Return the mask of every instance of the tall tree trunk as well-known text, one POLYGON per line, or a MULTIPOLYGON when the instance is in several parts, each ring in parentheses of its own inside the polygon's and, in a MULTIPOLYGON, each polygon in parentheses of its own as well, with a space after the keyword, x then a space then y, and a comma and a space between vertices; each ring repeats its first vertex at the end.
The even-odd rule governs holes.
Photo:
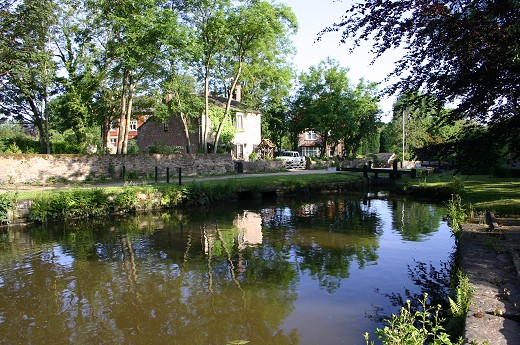
POLYGON ((207 140, 209 129, 209 62, 207 62, 205 68, 204 94, 205 107, 203 119, 203 125, 201 143, 203 147, 203 153, 208 153, 207 140))
POLYGON ((130 129, 130 124, 132 112, 133 97, 133 93, 135 86, 134 80, 132 75, 130 73, 129 77, 128 98, 126 115, 125 128, 125 132, 123 140, 122 152, 123 154, 127 154, 128 146, 128 137, 130 129))
POLYGON ((124 130, 125 132, 126 126, 126 113, 127 109, 126 102, 126 94, 128 75, 129 75, 128 71, 125 71, 123 77, 122 83, 121 100, 120 117, 118 127, 119 128, 118 135, 117 149, 116 154, 123 154, 123 139, 125 135, 124 130))
POLYGON ((184 133, 186 142, 186 153, 190 153, 191 147, 191 142, 190 138, 188 122, 186 117, 182 111, 180 114, 181 120, 183 124, 184 133))
POLYGON ((229 115, 234 92, 240 76, 242 68, 242 62, 240 62, 239 65, 237 72, 232 82, 229 92, 225 110, 224 116, 220 124, 219 125, 217 132, 215 136, 215 142, 214 153, 217 153, 217 148, 219 139, 223 129, 224 124, 227 119, 229 115))
POLYGON ((44 117, 41 111, 37 106, 33 98, 25 98, 28 103, 34 116, 34 121, 32 121, 32 124, 35 125, 38 130, 38 134, 40 147, 40 153, 45 153, 46 151, 45 130, 44 121, 44 117))

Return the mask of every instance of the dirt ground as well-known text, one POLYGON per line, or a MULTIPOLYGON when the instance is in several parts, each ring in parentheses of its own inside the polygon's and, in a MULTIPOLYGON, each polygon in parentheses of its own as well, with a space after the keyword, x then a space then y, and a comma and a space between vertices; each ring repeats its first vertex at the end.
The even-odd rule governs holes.
POLYGON ((460 242, 460 256, 463 272, 468 276, 470 284, 474 289, 471 306, 466 318, 465 341, 469 344, 520 344, 520 283, 519 279, 520 265, 520 218, 495 218, 498 228, 492 229, 482 220, 464 226, 462 238, 460 242))

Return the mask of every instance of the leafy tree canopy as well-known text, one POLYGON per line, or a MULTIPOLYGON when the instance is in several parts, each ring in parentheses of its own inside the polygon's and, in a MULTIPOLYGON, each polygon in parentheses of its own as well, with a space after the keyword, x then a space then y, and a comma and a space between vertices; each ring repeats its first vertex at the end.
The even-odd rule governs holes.
POLYGON ((400 80, 385 90, 389 95, 397 92, 404 93, 410 90, 423 90, 425 94, 432 95, 445 104, 456 104, 454 111, 445 114, 444 120, 469 119, 488 126, 489 133, 505 143, 509 141, 510 149, 520 156, 520 151, 514 143, 520 138, 520 116, 519 112, 520 86, 520 2, 516 0, 366 0, 353 5, 347 11, 342 20, 321 32, 342 31, 342 44, 354 39, 354 48, 364 41, 371 39, 375 42, 372 49, 376 59, 387 51, 399 48, 405 49, 405 55, 399 60, 390 76, 400 76, 400 80))

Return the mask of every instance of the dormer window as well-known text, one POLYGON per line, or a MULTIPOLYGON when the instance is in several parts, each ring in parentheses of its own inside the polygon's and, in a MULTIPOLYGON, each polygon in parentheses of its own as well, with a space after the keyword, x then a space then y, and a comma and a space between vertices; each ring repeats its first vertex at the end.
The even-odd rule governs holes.
POLYGON ((317 133, 314 131, 306 131, 305 134, 305 140, 317 140, 317 133))

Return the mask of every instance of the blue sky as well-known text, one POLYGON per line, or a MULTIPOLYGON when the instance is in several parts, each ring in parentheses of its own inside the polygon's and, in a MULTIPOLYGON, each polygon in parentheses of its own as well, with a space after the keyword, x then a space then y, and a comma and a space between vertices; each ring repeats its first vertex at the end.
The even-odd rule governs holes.
MULTIPOLYGON (((320 42, 315 42, 318 33, 327 26, 339 21, 352 1, 348 0, 339 1, 327 0, 277 0, 278 3, 284 3, 291 7, 297 18, 299 25, 298 33, 292 38, 297 51, 294 63, 299 72, 308 70, 310 66, 315 65, 329 57, 335 58, 344 67, 349 68, 349 76, 354 84, 362 78, 368 81, 381 82, 393 70, 395 61, 400 55, 389 53, 382 58, 378 59, 374 65, 369 65, 374 56, 370 52, 371 44, 366 44, 356 49, 353 53, 349 53, 350 46, 345 44, 340 45, 340 35, 335 33, 327 33, 320 42)), ((384 114, 383 121, 390 121, 391 106, 395 98, 382 99, 380 104, 384 114)))

